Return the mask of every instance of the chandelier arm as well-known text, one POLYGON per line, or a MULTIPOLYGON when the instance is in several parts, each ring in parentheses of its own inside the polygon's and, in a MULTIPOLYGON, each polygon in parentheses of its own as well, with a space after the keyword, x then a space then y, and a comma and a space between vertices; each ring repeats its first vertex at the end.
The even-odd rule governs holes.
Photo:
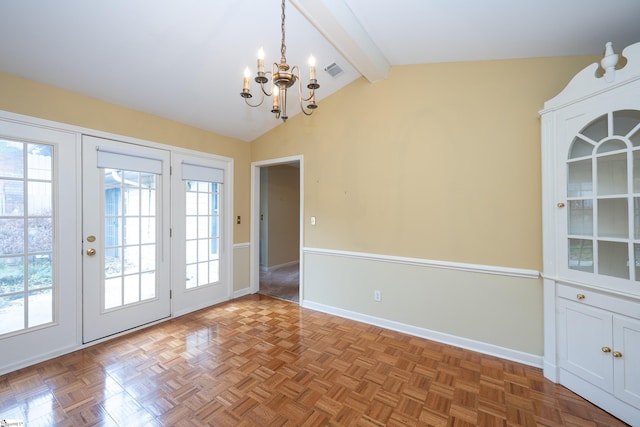
MULTIPOLYGON (((299 103, 300 109, 306 116, 310 116, 313 112, 313 109, 309 109, 305 108, 304 103, 313 100, 315 94, 315 90, 310 90, 308 98, 303 97, 302 92, 302 84, 300 76, 300 68, 296 65, 292 67, 291 72, 295 75, 297 71, 297 80, 299 103)), ((316 101, 313 101, 314 106, 316 101)))
POLYGON ((248 105, 251 107, 258 107, 263 104, 265 97, 264 90, 262 94, 261 93, 261 98, 259 103, 255 104, 250 103, 248 100, 250 98, 244 98, 247 105, 248 105))
MULTIPOLYGON (((267 96, 272 96, 273 93, 266 90, 265 89, 265 83, 260 83, 261 89, 262 94, 267 96)), ((269 74, 271 73, 267 73, 265 74, 269 74)))

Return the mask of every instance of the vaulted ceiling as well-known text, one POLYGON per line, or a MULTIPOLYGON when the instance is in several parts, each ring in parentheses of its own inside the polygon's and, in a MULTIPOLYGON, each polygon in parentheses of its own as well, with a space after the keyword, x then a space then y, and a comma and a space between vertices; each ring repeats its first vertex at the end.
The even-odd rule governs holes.
MULTIPOLYGON (((255 71, 256 53, 261 46, 265 49, 267 67, 280 59, 281 23, 281 0, 1 0, 0 5, 0 71, 48 84, 242 140, 251 141, 281 123, 269 111, 268 101, 261 108, 249 108, 240 97, 243 69, 248 66, 255 71)), ((391 66, 406 64, 592 54, 602 53, 605 42, 612 41, 616 51, 640 40, 640 0, 394 0, 289 0, 286 5, 286 53, 289 64, 301 66, 303 75, 307 76, 307 58, 311 54, 317 58, 318 80, 321 86, 317 93, 320 109, 323 99, 362 76, 373 83, 386 78, 391 66), (334 62, 344 71, 334 78, 322 70, 334 62)), ((297 100, 289 94, 289 116, 298 113, 297 100)))

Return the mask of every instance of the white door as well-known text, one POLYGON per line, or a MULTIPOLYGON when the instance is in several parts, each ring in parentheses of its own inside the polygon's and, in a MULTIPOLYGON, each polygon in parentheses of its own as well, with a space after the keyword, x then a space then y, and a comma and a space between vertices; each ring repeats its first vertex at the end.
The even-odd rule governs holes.
POLYGON ((169 235, 170 153, 167 151, 88 136, 83 136, 83 180, 83 341, 89 342, 170 316, 170 250, 169 235))
POLYGON ((615 395, 636 408, 640 408, 640 321, 631 318, 619 316, 614 316, 614 354, 615 395))
POLYGON ((230 298, 230 292, 225 251, 227 247, 226 241, 231 237, 224 235, 224 224, 228 221, 223 208, 225 196, 225 187, 224 183, 225 167, 223 162, 181 154, 175 154, 173 160, 174 177, 172 191, 172 215, 173 221, 172 234, 174 262, 172 266, 173 282, 173 307, 175 316, 209 306, 230 298))
POLYGON ((612 316, 609 312, 570 301, 560 300, 558 304, 559 363, 560 367, 584 379, 608 392, 613 391, 613 359, 611 352, 613 348, 612 316))

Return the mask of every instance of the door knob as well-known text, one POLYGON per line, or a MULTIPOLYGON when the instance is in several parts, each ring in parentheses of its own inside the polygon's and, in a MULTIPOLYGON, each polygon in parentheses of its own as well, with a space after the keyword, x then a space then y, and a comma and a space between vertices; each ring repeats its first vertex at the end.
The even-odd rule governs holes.
POLYGON ((94 256, 96 254, 96 250, 93 248, 88 248, 86 252, 88 256, 94 256))

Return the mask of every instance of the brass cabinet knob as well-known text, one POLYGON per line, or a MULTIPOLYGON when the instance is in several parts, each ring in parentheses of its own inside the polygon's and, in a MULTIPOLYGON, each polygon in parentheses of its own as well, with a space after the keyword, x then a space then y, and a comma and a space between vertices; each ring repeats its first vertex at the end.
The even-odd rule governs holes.
POLYGON ((587 297, 583 294, 577 294, 577 296, 576 296, 578 300, 582 300, 586 298, 587 297))
POLYGON ((88 256, 94 256, 96 254, 96 250, 93 248, 88 248, 86 252, 88 256))
POLYGON ((610 353, 611 352, 611 348, 606 346, 601 348, 602 352, 606 353, 610 353))
POLYGON ((557 207, 560 208, 561 208, 565 207, 565 203, 561 202, 559 202, 558 204, 557 202, 557 207))
POLYGON ((617 351, 615 351, 611 354, 613 354, 613 357, 618 358, 622 358, 622 353, 617 351))

